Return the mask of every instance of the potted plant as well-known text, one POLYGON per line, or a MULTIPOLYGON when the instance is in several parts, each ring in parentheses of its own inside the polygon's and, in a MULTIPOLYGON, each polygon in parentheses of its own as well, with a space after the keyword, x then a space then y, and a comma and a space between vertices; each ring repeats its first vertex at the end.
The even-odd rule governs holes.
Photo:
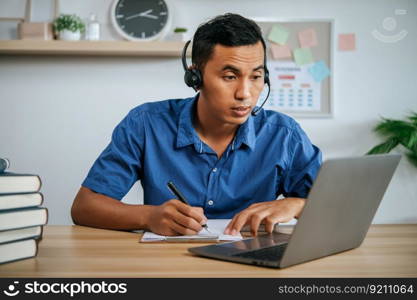
POLYGON ((170 37, 170 40, 175 41, 179 41, 183 42, 189 40, 187 29, 188 28, 180 27, 176 27, 170 37))
POLYGON ((382 118, 382 120, 374 129, 374 131, 386 137, 386 140, 382 143, 372 148, 367 154, 374 154, 389 153, 390 151, 398 146, 402 146, 406 151, 406 155, 412 164, 417 167, 417 112, 413 112, 404 120, 398 120, 382 118))
POLYGON ((82 34, 85 30, 85 25, 81 18, 74 14, 72 15, 66 14, 62 14, 57 18, 55 19, 53 24, 54 30, 57 33, 60 40, 80 40, 82 34))

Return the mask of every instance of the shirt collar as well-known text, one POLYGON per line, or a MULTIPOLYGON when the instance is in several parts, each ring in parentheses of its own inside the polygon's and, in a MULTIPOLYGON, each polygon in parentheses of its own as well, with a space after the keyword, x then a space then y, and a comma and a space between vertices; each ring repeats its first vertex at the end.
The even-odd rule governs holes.
POLYGON ((197 95, 191 98, 184 99, 185 103, 180 113, 179 117, 178 126, 178 130, 176 143, 176 147, 179 148, 187 146, 195 143, 197 138, 195 130, 193 126, 193 121, 195 110, 195 106, 197 102, 198 97, 199 93, 197 95))
MULTIPOLYGON (((201 153, 202 146, 202 142, 198 136, 194 128, 193 123, 196 107, 197 102, 199 95, 199 94, 191 98, 184 99, 184 101, 188 101, 184 105, 180 113, 179 117, 177 138, 176 143, 176 148, 181 148, 189 145, 194 144, 197 151, 201 153)), ((239 126, 238 130, 235 137, 232 142, 232 150, 239 149, 243 143, 253 151, 255 147, 256 139, 253 116, 250 116, 245 123, 239 126)))
POLYGON ((244 144, 250 148, 251 150, 255 150, 256 138, 254 124, 254 116, 249 116, 249 118, 241 125, 240 126, 233 141, 234 143, 234 148, 240 148, 242 144, 244 144))

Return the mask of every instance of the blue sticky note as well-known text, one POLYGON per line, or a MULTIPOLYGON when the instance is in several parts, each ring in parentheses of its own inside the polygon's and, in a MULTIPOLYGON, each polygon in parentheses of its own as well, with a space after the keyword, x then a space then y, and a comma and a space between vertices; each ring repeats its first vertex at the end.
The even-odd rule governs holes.
POLYGON ((321 81, 330 75, 330 71, 324 61, 318 61, 320 62, 316 62, 312 67, 308 68, 308 70, 313 77, 316 82, 320 82, 321 81))

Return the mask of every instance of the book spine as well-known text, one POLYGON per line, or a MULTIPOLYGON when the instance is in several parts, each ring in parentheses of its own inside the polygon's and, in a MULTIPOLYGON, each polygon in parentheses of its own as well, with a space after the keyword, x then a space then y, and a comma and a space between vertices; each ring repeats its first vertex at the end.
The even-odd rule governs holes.
POLYGON ((37 193, 40 194, 41 200, 39 206, 42 205, 43 205, 44 200, 44 196, 43 193, 39 192, 37 193))
POLYGON ((42 224, 40 227, 40 230, 41 228, 40 233, 36 240, 38 244, 43 238, 44 231, 44 227, 42 224))
POLYGON ((7 169, 9 168, 10 164, 9 160, 5 158, 0 158, 0 173, 2 173, 7 169))
POLYGON ((45 207, 42 208, 45 210, 46 218, 45 223, 41 226, 48 224, 49 218, 49 210, 45 207))

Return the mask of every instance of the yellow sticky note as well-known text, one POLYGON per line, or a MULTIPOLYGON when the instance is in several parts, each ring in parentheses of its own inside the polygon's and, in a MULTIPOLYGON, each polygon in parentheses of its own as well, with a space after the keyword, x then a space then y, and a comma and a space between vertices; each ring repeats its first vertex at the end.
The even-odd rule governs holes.
POLYGON ((308 64, 313 62, 313 56, 311 51, 310 48, 297 48, 293 50, 294 58, 294 59, 297 65, 301 65, 308 64))
POLYGON ((278 25, 274 25, 271 29, 271 30, 268 36, 268 40, 269 40, 278 44, 283 45, 287 42, 289 36, 289 32, 285 27, 278 25))

